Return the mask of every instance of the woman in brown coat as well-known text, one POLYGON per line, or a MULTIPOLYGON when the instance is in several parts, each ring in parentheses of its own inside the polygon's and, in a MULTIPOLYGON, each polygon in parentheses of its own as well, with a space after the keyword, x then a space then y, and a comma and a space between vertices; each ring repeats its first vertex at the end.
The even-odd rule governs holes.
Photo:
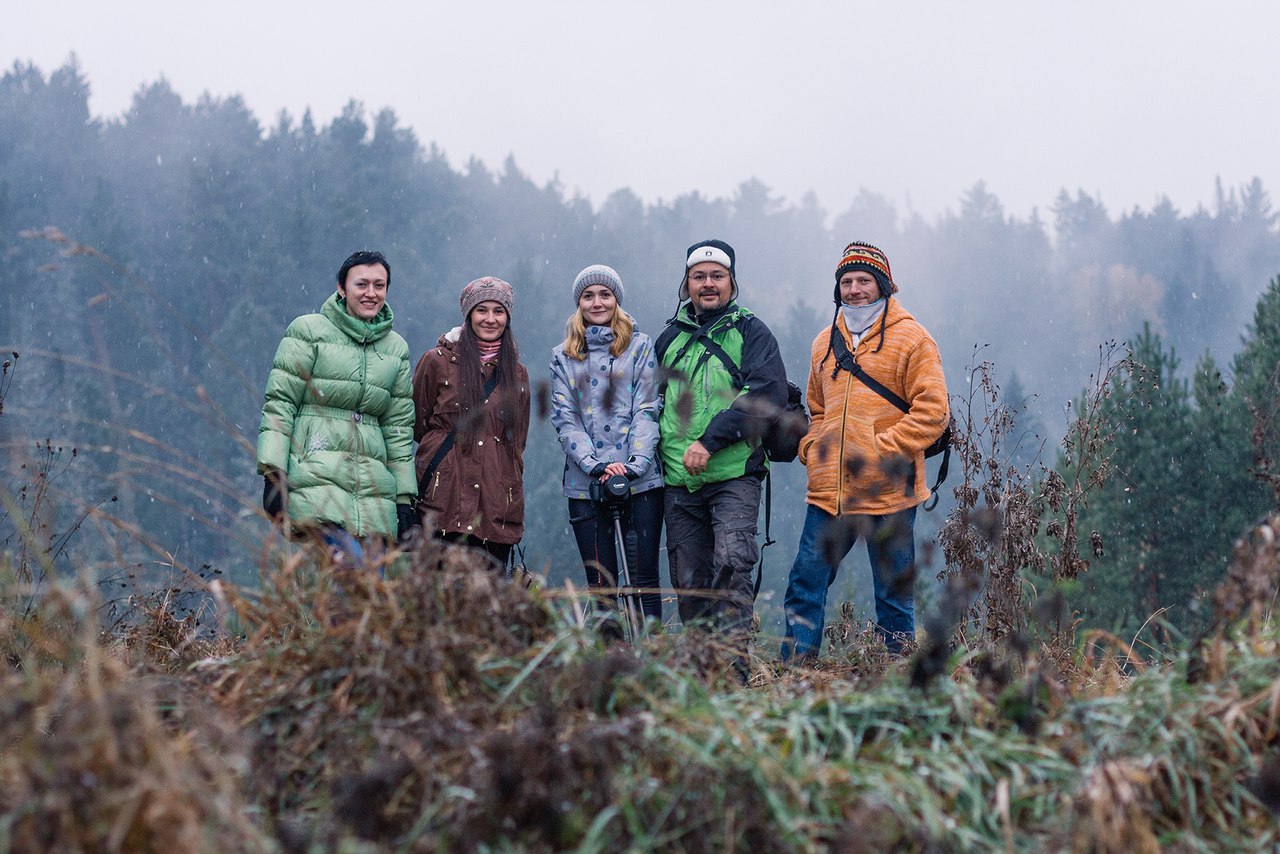
POLYGON ((413 374, 413 397, 416 413, 414 432, 420 509, 425 529, 443 538, 482 548, 500 563, 505 563, 513 546, 522 538, 524 517, 523 458, 530 418, 530 396, 527 370, 521 363, 510 320, 513 303, 512 286, 500 279, 485 276, 466 285, 460 297, 463 324, 447 332, 420 359, 413 374))

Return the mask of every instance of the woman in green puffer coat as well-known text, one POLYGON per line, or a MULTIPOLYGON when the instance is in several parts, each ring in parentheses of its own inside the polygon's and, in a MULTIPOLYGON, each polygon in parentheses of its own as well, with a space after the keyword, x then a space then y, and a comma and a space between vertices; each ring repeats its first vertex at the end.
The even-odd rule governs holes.
POLYGON ((392 329, 393 313, 385 301, 390 279, 389 265, 381 253, 364 251, 351 254, 337 273, 337 288, 318 313, 301 316, 290 324, 276 352, 267 385, 257 448, 257 469, 264 477, 264 510, 279 521, 287 514, 296 526, 316 529, 329 545, 358 559, 360 539, 405 537, 416 520, 411 508, 416 495, 412 442, 414 417, 408 344, 392 329))

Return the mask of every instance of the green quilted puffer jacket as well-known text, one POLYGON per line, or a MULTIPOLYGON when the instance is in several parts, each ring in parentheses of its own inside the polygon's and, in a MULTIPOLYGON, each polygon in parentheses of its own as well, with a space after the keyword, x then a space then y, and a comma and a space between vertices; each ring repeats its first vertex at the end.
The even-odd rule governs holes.
POLYGON ((276 352, 267 385, 257 448, 258 473, 278 470, 287 474, 289 515, 295 523, 337 522, 355 536, 396 535, 396 503, 412 503, 417 491, 412 452, 413 410, 409 348, 403 337, 392 331, 393 313, 387 304, 370 323, 349 315, 336 292, 323 305, 320 313, 301 316, 290 324, 276 352))

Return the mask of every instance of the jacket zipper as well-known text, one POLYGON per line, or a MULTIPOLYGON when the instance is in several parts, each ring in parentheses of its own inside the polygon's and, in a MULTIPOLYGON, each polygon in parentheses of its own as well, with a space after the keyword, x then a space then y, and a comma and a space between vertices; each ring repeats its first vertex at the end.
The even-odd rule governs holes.
MULTIPOLYGON (((710 390, 709 381, 711 357, 704 362, 704 368, 703 375, 704 379, 703 398, 703 412, 708 411, 711 403, 710 398, 710 390)), ((716 330, 719 324, 706 332, 706 338, 712 338, 713 334, 716 330)), ((706 351, 705 343, 702 350, 706 351)))
MULTIPOLYGON (((357 462, 354 467, 354 479, 356 490, 353 496, 353 514, 356 520, 356 526, 355 536, 363 536, 364 528, 360 515, 360 483, 359 474, 362 466, 357 462)), ((367 377, 368 367, 367 360, 369 343, 366 332, 365 340, 361 344, 361 384, 360 393, 356 403, 355 411, 360 412, 367 385, 367 377)), ((362 456, 368 454, 364 443, 361 425, 357 423, 354 427, 354 443, 357 449, 357 453, 362 456)))
MULTIPOLYGON (((850 387, 852 376, 846 376, 846 386, 842 406, 842 416, 840 428, 840 439, 839 466, 837 474, 837 493, 836 516, 842 515, 842 508, 843 488, 846 470, 844 462, 845 450, 845 425, 847 424, 850 387)), ((838 330, 833 330, 833 334, 840 334, 838 330)))

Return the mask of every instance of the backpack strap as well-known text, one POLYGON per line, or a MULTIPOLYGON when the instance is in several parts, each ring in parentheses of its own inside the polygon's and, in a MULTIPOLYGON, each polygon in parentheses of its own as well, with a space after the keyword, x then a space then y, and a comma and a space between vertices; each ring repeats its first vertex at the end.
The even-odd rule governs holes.
MULTIPOLYGON (((683 321, 675 319, 668 322, 679 324, 690 337, 676 354, 668 363, 664 356, 661 360, 664 366, 668 364, 673 366, 677 364, 697 341, 702 339, 719 318, 717 318, 690 331, 683 321)), ((665 375, 658 385, 658 396, 665 396, 668 381, 665 375)))
POLYGON ((736 388, 742 389, 745 385, 743 376, 739 367, 719 343, 704 334, 702 340, 705 351, 698 363, 699 367, 706 362, 711 355, 715 355, 722 363, 731 376, 731 380, 736 388))
POLYGON ((758 596, 762 583, 765 554, 763 549, 775 543, 771 536, 771 472, 767 468, 764 487, 765 493, 765 540, 760 549, 760 558, 754 583, 752 601, 754 602, 758 596))
MULTIPOLYGON (((909 413, 911 406, 901 397, 868 374, 855 360, 838 328, 833 322, 831 333, 831 345, 837 364, 832 377, 842 369, 846 370, 873 391, 904 413, 909 413)), ((943 458, 934 484, 930 489, 932 496, 924 504, 924 509, 929 512, 937 504, 938 496, 937 490, 945 480, 949 472, 950 443, 942 450, 943 458)))
MULTIPOLYGON (((418 483, 418 497, 419 503, 425 492, 425 487, 434 473, 455 444, 457 428, 456 424, 448 433, 424 470, 423 474, 418 483)), ((499 372, 496 368, 484 385, 483 390, 486 399, 492 395, 498 383, 499 372)))
POLYGON ((855 360, 838 328, 833 324, 831 335, 832 348, 837 362, 835 373, 842 369, 846 370, 882 397, 904 413, 909 412, 910 408, 908 403, 901 397, 865 372, 855 360))

